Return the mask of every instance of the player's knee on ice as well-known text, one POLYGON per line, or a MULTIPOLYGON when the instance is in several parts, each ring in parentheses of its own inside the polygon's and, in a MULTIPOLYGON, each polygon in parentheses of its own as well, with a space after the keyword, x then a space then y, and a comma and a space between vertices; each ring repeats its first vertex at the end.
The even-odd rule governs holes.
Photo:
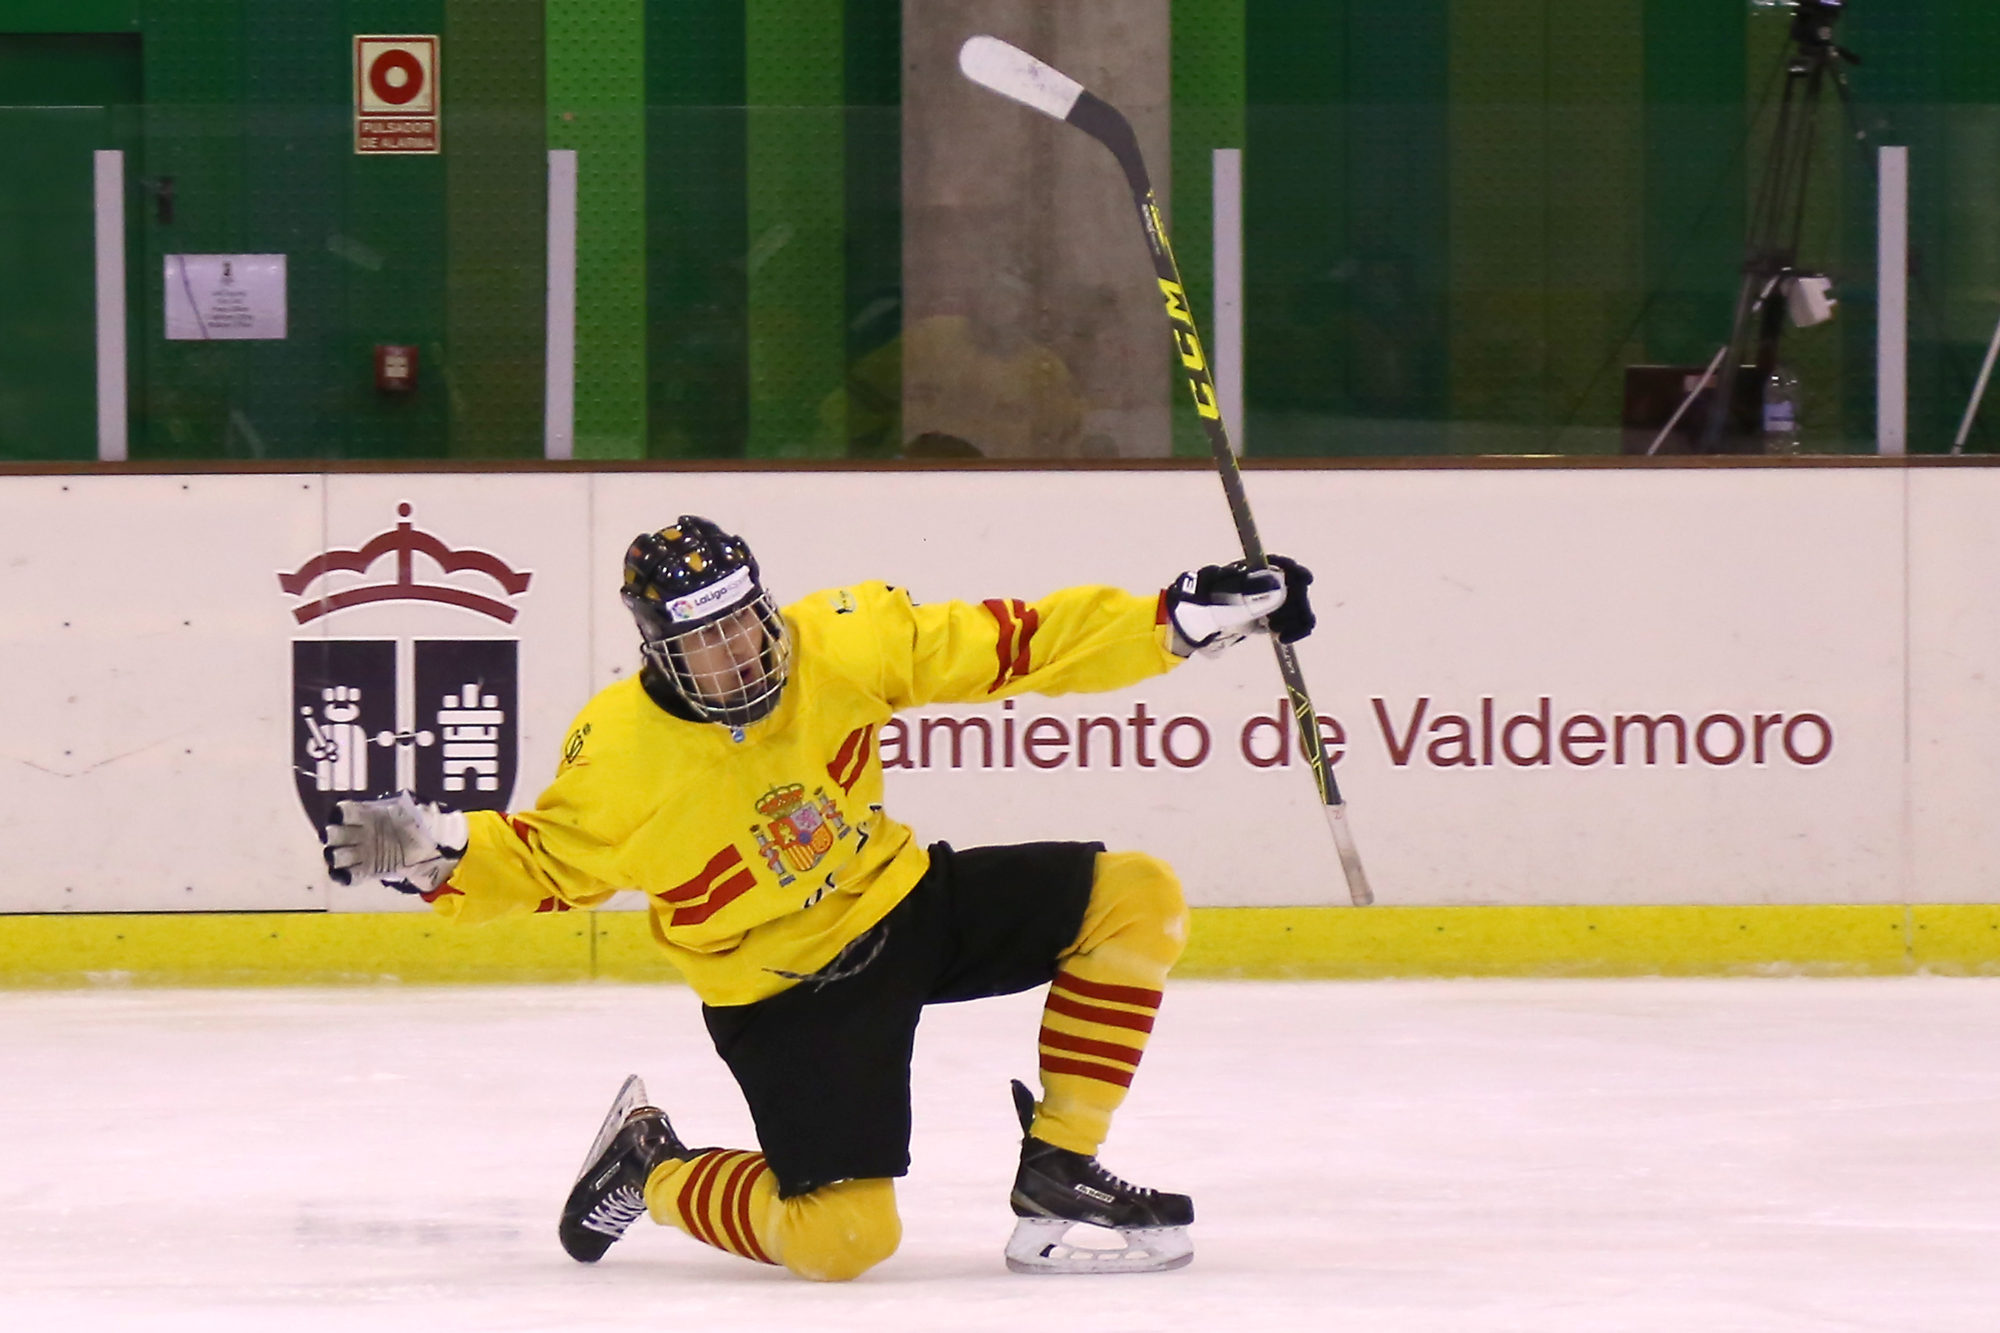
POLYGON ((781 1226, 781 1262, 794 1274, 814 1281, 850 1281, 891 1256, 900 1244, 901 1228, 891 1179, 845 1180, 783 1202, 784 1216, 781 1226))
POLYGON ((1098 855, 1091 895, 1073 953, 1113 962, 1111 955, 1127 955, 1125 961, 1142 975, 1164 976, 1187 945, 1190 917, 1178 877, 1166 862, 1143 852, 1106 852, 1098 855))

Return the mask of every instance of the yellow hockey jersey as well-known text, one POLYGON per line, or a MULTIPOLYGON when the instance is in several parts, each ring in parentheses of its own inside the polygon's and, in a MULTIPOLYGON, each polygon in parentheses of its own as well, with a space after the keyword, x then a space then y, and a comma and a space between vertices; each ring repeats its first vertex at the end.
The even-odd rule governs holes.
POLYGON ((637 676, 603 689, 579 714, 567 737, 557 776, 528 813, 472 813, 469 847, 449 882, 429 897, 435 910, 462 923, 600 904, 622 888, 648 895, 653 934, 705 1003, 736 1006, 768 997, 825 965, 906 896, 928 868, 928 853, 908 828, 882 810, 884 779, 875 740, 894 712, 935 702, 979 702, 1032 693, 1115 690, 1170 669, 1182 660, 1170 651, 1163 601, 1101 586, 1071 588, 1035 601, 915 604, 904 590, 870 583, 814 594, 783 610, 795 644, 789 682, 773 714, 734 734, 726 726, 677 719, 650 700, 637 676))

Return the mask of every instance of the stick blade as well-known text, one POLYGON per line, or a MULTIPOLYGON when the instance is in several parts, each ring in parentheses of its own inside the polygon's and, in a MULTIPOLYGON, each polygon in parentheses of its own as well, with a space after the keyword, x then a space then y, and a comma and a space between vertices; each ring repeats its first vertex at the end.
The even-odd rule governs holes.
POLYGON ((1337 852, 1353 905, 1359 907, 1371 906, 1375 898, 1361 862, 1351 829, 1348 824, 1345 803, 1327 804, 1324 811, 1335 842, 1337 852))
POLYGON ((1060 121, 1066 120, 1084 90, 1083 86, 1046 63, 1000 39, 986 34, 967 38, 959 52, 959 68, 968 79, 1060 121))

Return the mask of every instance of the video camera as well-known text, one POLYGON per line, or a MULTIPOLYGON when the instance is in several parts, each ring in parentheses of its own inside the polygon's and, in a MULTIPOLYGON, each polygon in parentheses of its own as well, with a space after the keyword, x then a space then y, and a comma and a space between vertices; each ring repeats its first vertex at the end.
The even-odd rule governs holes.
POLYGON ((1789 9, 1794 15, 1790 35, 1791 40, 1806 50, 1831 48, 1834 29, 1846 7, 1847 0, 1752 0, 1753 9, 1789 9))

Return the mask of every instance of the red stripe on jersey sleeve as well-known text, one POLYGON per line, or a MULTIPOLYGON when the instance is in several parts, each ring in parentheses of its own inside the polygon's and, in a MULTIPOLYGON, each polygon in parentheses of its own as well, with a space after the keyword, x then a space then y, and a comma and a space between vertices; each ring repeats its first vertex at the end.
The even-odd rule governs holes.
POLYGON ((847 781, 846 788, 850 790, 866 770, 867 766, 876 757, 876 745, 879 729, 877 725, 871 723, 868 728, 854 767, 847 781))
POLYGON ((987 599, 981 604, 995 617, 998 627, 998 638, 997 645, 998 667, 996 676, 987 689, 988 694, 996 692, 1006 684, 1013 666, 1015 625, 1007 604, 999 599, 987 599))
POLYGON ((1039 613, 1016 599, 1012 604, 1020 626, 1019 638, 1011 670, 1011 676, 1017 678, 1030 673, 1030 644, 1039 626, 1039 613))
POLYGON ((844 740, 833 758, 825 767, 829 775, 839 782, 841 775, 868 728, 864 726, 851 731, 844 740))
POLYGON ((835 757, 827 766, 827 771, 844 793, 850 793, 873 755, 873 744, 876 724, 869 724, 849 734, 835 757))
POLYGON ((742 865, 742 857, 736 846, 731 844, 719 851, 698 874, 680 885, 657 895, 661 901, 669 903, 683 903, 701 896, 711 890, 719 878, 742 865))
POLYGON ((754 874, 746 867, 741 867, 735 875, 719 884, 710 895, 700 902, 678 908, 673 913, 670 924, 676 927, 702 924, 724 907, 747 892, 755 883, 754 874))
POLYGON ((869 724, 864 730, 850 769, 843 778, 836 779, 844 793, 850 793, 866 769, 875 752, 874 747, 876 724, 869 724))

